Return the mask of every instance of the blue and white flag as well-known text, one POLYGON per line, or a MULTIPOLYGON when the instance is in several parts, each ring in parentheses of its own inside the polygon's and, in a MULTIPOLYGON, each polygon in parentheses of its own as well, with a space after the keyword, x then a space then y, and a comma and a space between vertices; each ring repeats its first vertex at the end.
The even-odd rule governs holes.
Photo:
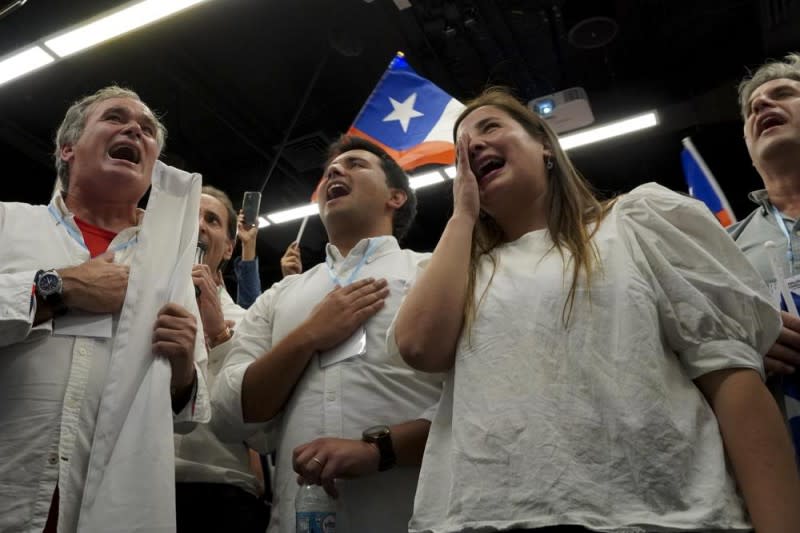
POLYGON ((736 218, 722 190, 710 170, 689 138, 682 139, 684 147, 681 153, 681 159, 685 177, 691 196, 704 202, 725 228, 736 222, 736 218))
POLYGON ((454 163, 455 149, 452 139, 452 129, 458 114, 465 108, 462 104, 430 81, 418 75, 409 65, 402 53, 398 52, 360 111, 348 134, 366 138, 382 147, 407 171, 429 164, 449 165, 454 163))

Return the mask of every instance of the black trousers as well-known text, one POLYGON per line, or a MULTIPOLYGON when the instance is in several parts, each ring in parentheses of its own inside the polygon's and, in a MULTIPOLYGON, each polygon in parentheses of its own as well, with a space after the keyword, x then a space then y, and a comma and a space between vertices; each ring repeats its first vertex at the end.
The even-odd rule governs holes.
POLYGON ((176 483, 177 533, 219 532, 264 533, 269 521, 269 509, 264 502, 246 491, 232 485, 208 483, 182 483, 176 483))

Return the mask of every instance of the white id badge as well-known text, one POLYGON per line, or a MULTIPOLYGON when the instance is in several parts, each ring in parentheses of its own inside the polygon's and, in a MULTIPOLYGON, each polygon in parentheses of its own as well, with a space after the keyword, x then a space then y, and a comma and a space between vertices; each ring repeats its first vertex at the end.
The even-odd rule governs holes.
POLYGON ((324 368, 356 356, 360 356, 366 353, 366 329, 361 325, 349 338, 333 348, 319 354, 318 357, 320 368, 324 368))
MULTIPOLYGON (((800 275, 794 275, 796 276, 787 277, 785 281, 796 307, 800 307, 800 275)), ((782 310, 786 310, 787 306, 784 304, 781 308, 782 310)), ((779 293, 777 301, 781 301, 779 293)))
POLYGON ((112 315, 108 313, 103 314, 97 313, 89 313, 73 309, 63 316, 56 317, 53 321, 53 335, 60 336, 73 336, 97 338, 111 338, 112 334, 112 315))

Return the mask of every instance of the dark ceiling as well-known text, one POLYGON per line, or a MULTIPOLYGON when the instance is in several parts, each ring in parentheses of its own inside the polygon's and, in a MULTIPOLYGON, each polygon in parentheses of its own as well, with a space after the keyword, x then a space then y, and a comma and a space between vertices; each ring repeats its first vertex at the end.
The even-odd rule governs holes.
MULTIPOLYGON (((324 145, 348 127, 396 51, 403 50, 413 68, 461 100, 469 99, 489 84, 508 84, 525 100, 576 85, 585 87, 598 123, 656 108, 663 124, 653 130, 571 151, 579 169, 603 192, 618 192, 652 179, 677 190, 685 190, 679 162, 680 138, 691 135, 740 217, 750 209, 744 194, 759 185, 742 142, 734 87, 747 68, 800 48, 800 0, 209 0, 193 9, 65 60, 0 87, 0 156, 8 168, 2 201, 47 202, 53 184, 52 137, 69 103, 111 82, 133 87, 151 107, 163 113, 170 134, 164 159, 175 166, 202 173, 206 182, 226 190, 238 205, 243 191, 260 188, 287 132, 288 141, 264 191, 264 213, 307 201, 319 177, 324 145), (593 17, 611 18, 617 31, 607 23, 578 24, 593 17), (288 129, 299 110, 295 128, 288 129), (299 109, 307 90, 307 103, 299 109)), ((121 4, 106 0, 32 0, 0 20, 0 55, 121 4)), ((427 251, 434 246, 451 208, 447 184, 420 190, 419 216, 406 245, 427 251)), ((300 222, 262 229, 258 242, 264 287, 279 277, 278 260, 300 222)), ((324 234, 317 220, 311 222, 302 246, 306 268, 322 257, 324 234)), ((0 10, 11 1, 0 0, 0 10)))

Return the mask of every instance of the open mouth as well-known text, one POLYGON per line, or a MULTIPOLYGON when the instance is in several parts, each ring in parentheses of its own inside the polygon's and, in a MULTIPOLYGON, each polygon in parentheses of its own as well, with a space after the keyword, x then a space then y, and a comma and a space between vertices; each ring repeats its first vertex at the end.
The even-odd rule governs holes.
POLYGON ((138 164, 141 158, 141 155, 139 149, 131 144, 124 143, 114 145, 109 149, 108 154, 112 159, 122 160, 130 162, 134 164, 138 164))
POLYGON ((502 157, 491 156, 472 163, 474 175, 481 186, 483 185, 494 177, 504 168, 506 161, 502 157))
POLYGON ((780 115, 776 113, 769 113, 758 120, 757 128, 759 136, 768 130, 773 127, 782 125, 786 123, 786 119, 780 115))
POLYGON ((351 191, 345 184, 341 182, 336 181, 328 184, 326 191, 326 195, 327 201, 333 200, 349 195, 351 191))

